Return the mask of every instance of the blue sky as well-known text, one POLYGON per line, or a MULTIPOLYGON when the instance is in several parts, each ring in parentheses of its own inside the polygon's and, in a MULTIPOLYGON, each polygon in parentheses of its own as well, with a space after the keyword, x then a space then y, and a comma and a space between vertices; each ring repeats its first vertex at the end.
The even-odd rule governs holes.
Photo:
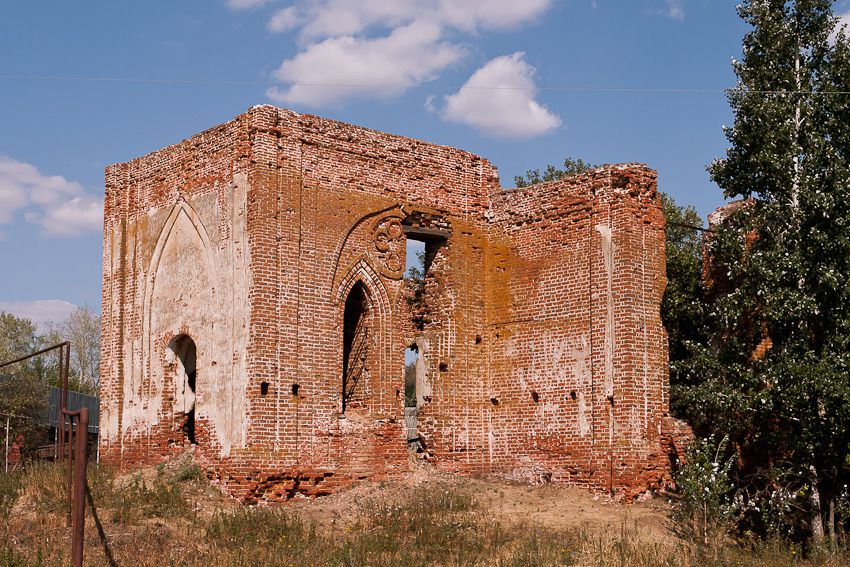
MULTIPOLYGON (((127 2, 20 2, 1 0, 0 5, 0 205, 0 308, 40 320, 62 318, 71 305, 100 306, 101 258, 100 208, 104 166, 142 155, 234 117, 255 104, 269 103, 479 153, 499 167, 503 186, 513 186, 513 176, 572 155, 594 163, 638 161, 659 169, 659 186, 684 204, 693 204, 703 217, 723 202, 719 191, 709 180, 704 167, 727 147, 720 128, 733 120, 722 90, 735 84, 729 60, 738 55, 745 26, 736 15, 733 1, 717 0, 202 0, 127 2)), ((850 13, 850 2, 838 2, 837 13, 850 13)))

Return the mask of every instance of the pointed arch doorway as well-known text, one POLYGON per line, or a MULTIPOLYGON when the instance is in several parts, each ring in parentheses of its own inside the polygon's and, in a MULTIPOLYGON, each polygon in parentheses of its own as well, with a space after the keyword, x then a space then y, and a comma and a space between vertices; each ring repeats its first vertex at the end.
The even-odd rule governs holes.
POLYGON ((370 335, 375 333, 370 329, 373 318, 373 311, 367 290, 362 281, 357 281, 352 287, 346 298, 343 317, 343 358, 342 381, 342 409, 343 413, 349 408, 365 407, 369 392, 368 376, 369 368, 368 362, 372 348, 372 339, 370 335))
POLYGON ((196 437, 196 398, 197 376, 197 348, 193 339, 184 333, 175 337, 168 345, 175 358, 176 364, 175 387, 176 385, 175 409, 183 423, 182 427, 185 441, 193 445, 197 444, 196 437))

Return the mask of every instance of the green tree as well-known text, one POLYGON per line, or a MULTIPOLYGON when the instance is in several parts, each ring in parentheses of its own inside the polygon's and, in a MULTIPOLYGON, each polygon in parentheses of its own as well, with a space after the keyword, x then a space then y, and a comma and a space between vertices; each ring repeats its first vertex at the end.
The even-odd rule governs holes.
MULTIPOLYGON (((0 369, 0 412, 2 420, 4 437, 6 418, 10 418, 10 441, 14 442, 20 438, 24 441, 24 451, 41 443, 45 428, 43 422, 47 409, 47 390, 43 377, 46 372, 45 361, 31 359, 0 369)), ((34 324, 29 320, 0 311, 0 362, 6 362, 35 351, 42 347, 34 324)))
POLYGON ((822 518, 846 478, 850 439, 850 257, 850 92, 850 50, 844 31, 835 32, 836 21, 829 0, 746 0, 737 8, 741 17, 752 27, 743 40, 743 59, 732 63, 739 82, 727 95, 736 120, 725 132, 730 144, 725 157, 708 166, 712 178, 729 198, 750 198, 752 202, 715 228, 709 243, 709 254, 724 280, 709 309, 709 340, 692 359, 689 381, 694 385, 680 396, 699 426, 730 436, 748 470, 782 467, 801 480, 800 490, 809 495, 809 530, 816 540, 824 536, 822 518))
POLYGON ((69 365, 69 388, 91 394, 97 394, 99 383, 101 317, 94 312, 89 306, 85 305, 75 309, 66 319, 60 322, 52 322, 47 325, 48 329, 41 339, 45 346, 59 343, 68 340, 71 344, 71 357, 69 365))
POLYGON ((541 172, 539 169, 528 169, 525 175, 515 176, 514 179, 517 187, 524 187, 538 183, 556 180, 566 176, 574 175, 586 172, 599 166, 584 162, 581 158, 576 159, 569 156, 565 158, 562 169, 550 164, 541 172))
POLYGON ((19 318, 0 310, 0 363, 14 359, 39 349, 40 345, 35 325, 29 319, 19 318))
POLYGON ((666 221, 666 241, 665 250, 667 283, 661 305, 661 317, 668 334, 671 394, 671 404, 678 415, 688 418, 688 407, 680 401, 677 395, 682 385, 686 386, 691 375, 688 371, 695 351, 705 340, 705 310, 703 285, 701 273, 702 257, 702 222, 694 207, 690 205, 683 207, 677 204, 673 198, 665 193, 660 192, 662 208, 666 221))

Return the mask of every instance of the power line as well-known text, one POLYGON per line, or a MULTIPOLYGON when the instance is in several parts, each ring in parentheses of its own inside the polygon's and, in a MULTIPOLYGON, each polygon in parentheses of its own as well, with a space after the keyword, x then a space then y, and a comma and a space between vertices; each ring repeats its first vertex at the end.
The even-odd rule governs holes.
MULTIPOLYGON (((0 75, 0 80, 47 81, 125 83, 224 86, 281 86, 292 87, 296 86, 340 88, 461 90, 470 90, 553 91, 584 93, 687 94, 725 94, 736 89, 651 88, 629 87, 592 87, 558 86, 456 85, 431 83, 427 84, 359 83, 306 82, 298 81, 258 81, 236 80, 172 79, 120 77, 91 76, 29 75, 0 75)), ((761 90, 747 90, 748 93, 774 95, 850 95, 850 91, 761 90)))

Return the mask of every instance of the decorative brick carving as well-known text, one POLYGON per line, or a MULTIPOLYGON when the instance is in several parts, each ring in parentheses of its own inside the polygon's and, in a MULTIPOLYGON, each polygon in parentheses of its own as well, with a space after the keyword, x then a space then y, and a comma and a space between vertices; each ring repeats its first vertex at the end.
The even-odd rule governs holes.
POLYGON ((404 259, 406 242, 400 218, 395 216, 383 218, 377 225, 374 232, 374 245, 380 264, 380 274, 385 277, 393 279, 402 279, 405 269, 405 263, 404 259))

